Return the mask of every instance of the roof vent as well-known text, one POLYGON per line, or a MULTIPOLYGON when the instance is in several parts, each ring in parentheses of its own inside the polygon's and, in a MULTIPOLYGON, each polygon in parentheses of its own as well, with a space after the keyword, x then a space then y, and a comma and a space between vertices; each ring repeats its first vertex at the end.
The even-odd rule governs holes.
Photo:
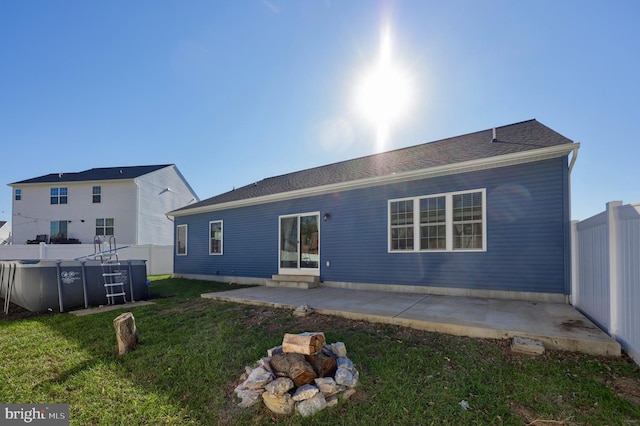
POLYGON ((63 174, 63 172, 59 172, 59 178, 62 178, 63 174))
POLYGON ((492 143, 498 142, 497 141, 496 132, 496 128, 494 126, 493 130, 492 143))

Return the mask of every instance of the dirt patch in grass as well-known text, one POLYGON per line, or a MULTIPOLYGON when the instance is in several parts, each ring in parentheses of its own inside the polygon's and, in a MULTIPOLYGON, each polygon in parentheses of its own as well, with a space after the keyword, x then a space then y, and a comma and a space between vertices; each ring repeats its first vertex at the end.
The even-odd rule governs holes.
MULTIPOLYGON (((0 313, 0 320, 4 320, 11 321, 20 320, 29 318, 50 315, 57 313, 53 311, 41 312, 32 312, 17 305, 13 303, 10 303, 9 311, 8 314, 5 314, 3 309, 0 313)), ((0 299, 4 303, 4 299, 0 299)))
POLYGON ((532 426, 548 426, 553 425, 557 426, 568 425, 574 425, 570 420, 571 419, 561 420, 545 419, 537 417, 531 410, 521 405, 511 403, 511 408, 513 412, 524 420, 524 424, 532 426))
POLYGON ((609 384, 614 391, 621 396, 633 403, 633 404, 640 405, 640 382, 637 378, 627 377, 614 377, 609 384))

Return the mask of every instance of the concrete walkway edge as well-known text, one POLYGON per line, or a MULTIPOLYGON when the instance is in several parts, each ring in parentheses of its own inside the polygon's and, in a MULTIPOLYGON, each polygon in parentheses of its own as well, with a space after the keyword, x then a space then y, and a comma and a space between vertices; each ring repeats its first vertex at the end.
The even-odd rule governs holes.
POLYGON ((293 310, 297 307, 306 304, 313 308, 317 313, 365 321, 403 326, 428 331, 475 338, 506 339, 518 336, 542 341, 546 349, 563 350, 605 356, 621 356, 621 345, 609 336, 573 307, 566 304, 547 303, 418 294, 382 292, 321 287, 306 290, 301 289, 258 286, 220 292, 203 294, 202 297, 223 301, 266 306, 293 310))

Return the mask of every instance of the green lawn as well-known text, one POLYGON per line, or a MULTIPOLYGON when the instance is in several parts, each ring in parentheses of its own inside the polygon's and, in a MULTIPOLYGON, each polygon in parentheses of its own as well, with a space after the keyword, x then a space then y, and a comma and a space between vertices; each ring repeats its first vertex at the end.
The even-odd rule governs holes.
POLYGON ((153 277, 150 289, 155 304, 132 309, 142 339, 137 351, 117 357, 113 321, 121 310, 80 317, 69 314, 53 314, 17 320, 0 319, 0 403, 70 403, 71 425, 245 424, 395 424, 420 425, 433 424, 638 424, 640 420, 640 368, 626 358, 606 358, 552 351, 540 357, 514 356, 508 351, 508 342, 465 338, 318 315, 302 318, 294 317, 290 311, 220 302, 199 298, 200 293, 234 288, 228 284, 153 277), (245 367, 266 355, 266 350, 281 343, 284 332, 323 331, 328 342, 343 341, 360 373, 361 383, 352 399, 309 418, 275 416, 259 405, 241 410, 232 391, 245 367), (471 408, 465 411, 459 403, 466 400, 471 408))

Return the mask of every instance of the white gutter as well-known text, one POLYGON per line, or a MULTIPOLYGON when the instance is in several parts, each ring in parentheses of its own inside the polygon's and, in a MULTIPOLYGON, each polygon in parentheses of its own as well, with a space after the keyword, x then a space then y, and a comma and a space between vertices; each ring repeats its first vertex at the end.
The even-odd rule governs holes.
POLYGON ((273 202, 326 194, 341 191, 359 189, 367 187, 449 175, 514 165, 560 157, 576 151, 579 144, 565 144, 521 152, 502 155, 451 164, 375 177, 356 180, 285 192, 223 203, 192 208, 181 211, 168 212, 167 216, 177 217, 222 210, 226 209, 273 202))

